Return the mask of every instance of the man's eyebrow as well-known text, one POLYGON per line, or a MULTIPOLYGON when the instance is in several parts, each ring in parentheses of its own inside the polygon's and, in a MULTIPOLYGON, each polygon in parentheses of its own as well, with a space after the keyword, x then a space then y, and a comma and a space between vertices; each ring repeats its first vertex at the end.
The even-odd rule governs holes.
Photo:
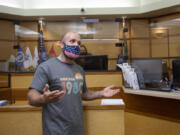
POLYGON ((77 39, 70 39, 70 41, 75 40, 77 39))

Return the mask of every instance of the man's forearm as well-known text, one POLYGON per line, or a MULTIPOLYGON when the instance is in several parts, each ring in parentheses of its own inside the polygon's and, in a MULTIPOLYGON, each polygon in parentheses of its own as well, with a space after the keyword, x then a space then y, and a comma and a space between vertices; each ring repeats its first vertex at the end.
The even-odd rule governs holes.
POLYGON ((103 97, 102 91, 93 91, 87 90, 86 92, 82 94, 82 99, 85 100, 89 100, 98 99, 103 97))
POLYGON ((29 91, 28 94, 28 100, 30 105, 38 107, 43 106, 41 105, 45 104, 45 101, 43 97, 43 94, 39 93, 37 90, 33 89, 29 91))

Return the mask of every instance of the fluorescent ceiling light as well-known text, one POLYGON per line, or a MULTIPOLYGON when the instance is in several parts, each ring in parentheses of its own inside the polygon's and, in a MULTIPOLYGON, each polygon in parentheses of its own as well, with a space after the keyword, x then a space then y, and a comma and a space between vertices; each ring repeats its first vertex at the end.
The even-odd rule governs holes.
POLYGON ((99 21, 99 19, 83 19, 82 21, 85 23, 98 23, 99 21))

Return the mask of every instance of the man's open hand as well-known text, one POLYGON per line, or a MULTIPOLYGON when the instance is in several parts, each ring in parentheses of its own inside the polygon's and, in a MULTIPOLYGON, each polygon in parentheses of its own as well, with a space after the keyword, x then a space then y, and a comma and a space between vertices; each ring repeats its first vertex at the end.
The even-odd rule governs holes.
POLYGON ((63 98, 66 92, 65 87, 64 89, 64 84, 62 84, 63 90, 61 91, 57 90, 51 91, 49 90, 49 86, 47 83, 46 86, 45 86, 43 95, 44 101, 45 103, 49 103, 56 102, 63 98))
POLYGON ((109 86, 105 88, 104 89, 102 92, 102 96, 105 97, 111 97, 115 95, 120 92, 120 89, 112 89, 115 87, 112 85, 110 86, 109 86))

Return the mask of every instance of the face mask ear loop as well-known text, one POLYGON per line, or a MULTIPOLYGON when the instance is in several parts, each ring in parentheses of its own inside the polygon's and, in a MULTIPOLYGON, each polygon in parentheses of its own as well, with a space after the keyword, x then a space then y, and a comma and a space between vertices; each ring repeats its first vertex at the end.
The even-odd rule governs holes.
POLYGON ((63 41, 62 44, 65 46, 61 49, 64 49, 62 50, 65 57, 68 58, 69 58, 65 53, 65 49, 66 45, 63 41))
POLYGON ((64 46, 65 47, 63 48, 64 50, 66 45, 65 42, 62 42, 64 46))

